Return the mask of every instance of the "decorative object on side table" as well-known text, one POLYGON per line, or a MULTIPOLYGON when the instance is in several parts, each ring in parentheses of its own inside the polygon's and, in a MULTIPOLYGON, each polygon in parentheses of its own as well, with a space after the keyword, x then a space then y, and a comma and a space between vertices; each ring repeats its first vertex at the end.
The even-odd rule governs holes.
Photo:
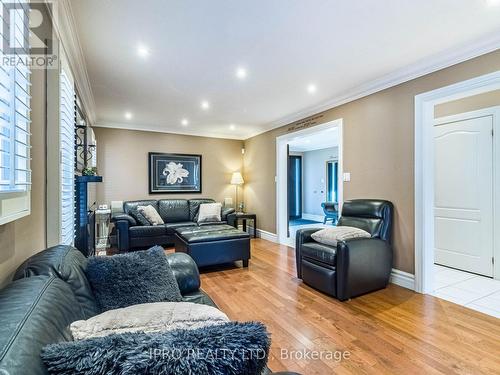
POLYGON ((246 232, 247 230, 247 220, 253 220, 254 230, 254 238, 257 238, 257 227, 256 214, 240 212, 236 212, 236 213, 229 214, 227 217, 228 225, 230 225, 236 228, 238 228, 238 224, 240 219, 242 221, 243 231, 246 232))
POLYGON ((239 212, 243 212, 244 206, 244 205, 243 201, 238 204, 238 190, 239 186, 244 184, 244 180, 240 172, 233 172, 230 184, 235 185, 236 189, 236 198, 235 203, 236 201, 236 206, 235 206, 238 211, 239 212))
POLYGON ((148 156, 149 170, 149 194, 162 193, 202 193, 202 155, 171 154, 151 152, 148 156))

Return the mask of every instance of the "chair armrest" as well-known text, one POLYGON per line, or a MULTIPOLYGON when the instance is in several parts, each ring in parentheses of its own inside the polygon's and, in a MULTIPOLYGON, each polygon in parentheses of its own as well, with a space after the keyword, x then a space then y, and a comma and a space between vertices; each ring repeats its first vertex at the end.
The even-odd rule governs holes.
POLYGON ((185 295, 199 290, 200 286, 200 277, 197 265, 194 261, 188 254, 182 253, 172 253, 167 255, 167 259, 175 277, 179 286, 180 291, 182 295, 185 295))
POLYGON ((295 248, 296 256, 296 263, 297 277, 300 278, 302 277, 301 272, 301 248, 302 244, 309 242, 313 242, 314 241, 311 236, 314 233, 323 228, 313 228, 299 229, 296 233, 296 244, 295 248))
POLYGON ((221 219, 222 221, 226 221, 228 215, 234 213, 236 209, 228 207, 226 208, 222 208, 221 215, 221 219))
POLYGON ((387 286, 392 269, 393 255, 393 250, 389 243, 378 238, 372 238, 368 239, 357 239, 339 242, 337 246, 337 298, 342 301, 374 290, 381 289, 387 286))
POLYGON ((133 226, 137 225, 137 223, 135 219, 131 216, 127 214, 123 213, 117 213, 111 217, 111 221, 116 223, 118 221, 127 221, 129 224, 129 226, 133 226))

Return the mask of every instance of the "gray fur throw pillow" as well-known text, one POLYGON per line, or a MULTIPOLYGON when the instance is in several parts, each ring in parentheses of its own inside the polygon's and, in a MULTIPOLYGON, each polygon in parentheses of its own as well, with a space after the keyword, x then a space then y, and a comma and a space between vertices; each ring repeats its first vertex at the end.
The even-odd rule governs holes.
POLYGON ((141 374, 158 375, 163 374, 188 375, 257 375, 262 373, 266 366, 271 341, 263 323, 254 322, 240 323, 236 321, 224 324, 205 327, 193 330, 179 329, 158 333, 125 333, 77 341, 50 344, 42 350, 41 357, 50 374, 69 375, 99 375, 110 374, 132 375, 141 374))
POLYGON ((91 257, 88 261, 86 273, 99 306, 102 312, 113 309, 121 308, 137 304, 156 302, 178 302, 183 300, 177 282, 168 262, 163 248, 157 246, 148 250, 110 256, 91 257))

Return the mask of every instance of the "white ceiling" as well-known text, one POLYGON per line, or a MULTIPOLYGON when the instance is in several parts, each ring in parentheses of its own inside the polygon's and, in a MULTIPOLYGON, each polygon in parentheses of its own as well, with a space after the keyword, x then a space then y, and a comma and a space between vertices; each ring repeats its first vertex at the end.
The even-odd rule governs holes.
POLYGON ((339 133, 337 127, 331 128, 316 132, 312 134, 298 136, 293 139, 288 143, 290 147, 290 151, 299 152, 304 152, 323 149, 334 147, 338 147, 339 143, 339 133))
POLYGON ((95 101, 98 125, 243 139, 277 126, 296 115, 325 104, 357 87, 414 64, 423 62, 447 51, 460 48, 500 34, 500 0, 362 0, 352 1, 330 0, 257 0, 248 1, 212 0, 71 0, 73 10, 95 101), (240 65, 249 71, 246 80, 236 79, 235 72, 240 65), (149 58, 140 58, 136 52, 139 45, 145 45, 150 51, 149 58), (202 100, 209 101, 211 108, 206 112, 199 107, 202 100), (307 93, 306 86, 313 83, 318 87, 315 94, 307 93), (189 119, 189 126, 180 125, 183 118, 189 119), (128 110, 132 115, 131 120, 124 117, 128 110))

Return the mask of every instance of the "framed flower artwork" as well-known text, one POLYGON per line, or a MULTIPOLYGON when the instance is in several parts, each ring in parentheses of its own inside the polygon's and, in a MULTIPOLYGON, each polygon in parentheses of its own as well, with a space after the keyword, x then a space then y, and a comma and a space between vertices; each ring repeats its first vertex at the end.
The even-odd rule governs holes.
POLYGON ((151 152, 148 154, 149 174, 149 194, 164 193, 202 193, 202 175, 201 171, 202 165, 202 155, 180 154, 175 154, 151 152))

